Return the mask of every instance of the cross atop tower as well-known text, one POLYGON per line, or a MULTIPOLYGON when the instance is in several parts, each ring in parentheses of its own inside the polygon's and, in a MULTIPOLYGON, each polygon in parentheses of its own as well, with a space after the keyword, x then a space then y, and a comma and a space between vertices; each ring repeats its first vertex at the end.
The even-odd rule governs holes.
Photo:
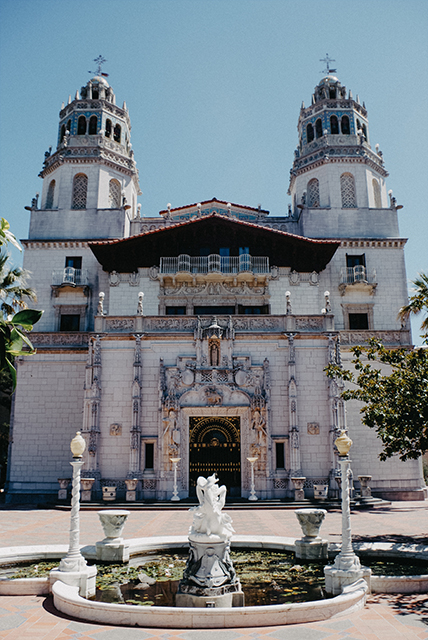
POLYGON ((96 62, 97 67, 96 71, 90 71, 87 73, 93 74, 95 73, 96 75, 101 76, 108 77, 108 74, 102 72, 102 65, 108 61, 102 57, 104 56, 100 55, 92 61, 96 62))
POLYGON ((330 64, 331 62, 335 62, 335 59, 331 59, 327 53, 325 58, 319 60, 326 64, 326 68, 321 71, 321 73, 326 74, 335 73, 336 71, 336 69, 334 69, 330 68, 330 64))

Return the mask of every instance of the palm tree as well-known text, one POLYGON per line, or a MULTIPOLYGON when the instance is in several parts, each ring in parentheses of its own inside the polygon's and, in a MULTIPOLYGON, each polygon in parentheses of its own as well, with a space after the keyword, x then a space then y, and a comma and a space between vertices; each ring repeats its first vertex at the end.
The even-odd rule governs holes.
MULTIPOLYGON (((414 285, 413 294, 410 296, 409 303, 401 308, 399 312, 398 317, 403 320, 407 320, 411 314, 417 315, 422 311, 428 312, 428 274, 420 273, 418 278, 411 283, 414 285)), ((421 328, 424 333, 421 336, 425 338, 424 342, 428 342, 428 316, 423 319, 421 324, 421 328)))
POLYGON ((0 301, 1 299, 0 309, 5 320, 10 316, 14 314, 18 311, 27 308, 27 304, 25 298, 35 301, 36 297, 35 291, 27 285, 28 272, 20 267, 10 267, 8 263, 10 257, 6 252, 0 251, 0 301))

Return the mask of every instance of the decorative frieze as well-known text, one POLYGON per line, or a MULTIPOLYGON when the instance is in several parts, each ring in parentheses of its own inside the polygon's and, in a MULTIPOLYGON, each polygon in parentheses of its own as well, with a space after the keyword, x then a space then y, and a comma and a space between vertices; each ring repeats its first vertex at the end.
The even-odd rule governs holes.
POLYGON ((340 336, 341 344, 347 346, 367 344, 370 339, 373 338, 380 341, 385 345, 396 346, 406 346, 411 345, 410 333, 408 330, 394 331, 388 331, 354 330, 352 331, 341 331, 340 336))

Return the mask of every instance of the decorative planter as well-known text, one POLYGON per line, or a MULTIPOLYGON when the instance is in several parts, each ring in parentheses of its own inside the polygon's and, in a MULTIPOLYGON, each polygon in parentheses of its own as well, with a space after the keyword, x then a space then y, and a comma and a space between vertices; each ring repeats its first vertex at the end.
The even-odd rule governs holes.
POLYGON ((91 495, 92 487, 95 481, 95 478, 81 478, 81 501, 91 501, 91 495))
POLYGON ((308 560, 322 559, 326 559, 328 555, 328 542, 319 536, 319 530, 327 512, 322 509, 297 509, 295 513, 301 527, 304 537, 295 541, 295 553, 297 558, 308 560))
POLYGON ((369 487, 369 483, 372 477, 371 475, 359 475, 358 478, 361 488, 361 496, 362 498, 366 498, 371 497, 371 488, 369 487))
POLYGON ((68 486, 70 482, 70 478, 58 478, 58 482, 60 486, 60 490, 58 492, 58 500, 66 500, 67 498, 67 492, 68 486))
POLYGON ((327 500, 328 496, 329 485, 327 484, 314 484, 314 499, 317 500, 323 501, 327 500))
POLYGON ((122 534, 126 520, 130 512, 125 510, 116 510, 113 509, 109 510, 98 511, 98 515, 104 532, 105 538, 101 541, 96 543, 96 551, 97 559, 104 561, 112 561, 127 562, 129 559, 129 545, 123 542, 122 534))
POLYGON ((306 477, 292 477, 291 480, 293 484, 294 488, 294 500, 296 501, 300 501, 305 499, 304 489, 303 488, 306 477))
POLYGON ((130 502, 136 501, 136 491, 138 483, 138 478, 134 478, 132 479, 127 479, 125 480, 126 490, 126 501, 132 501, 130 502))
POLYGON ((116 493, 117 487, 115 486, 104 486, 102 489, 102 493, 103 501, 115 501, 116 499, 116 493))

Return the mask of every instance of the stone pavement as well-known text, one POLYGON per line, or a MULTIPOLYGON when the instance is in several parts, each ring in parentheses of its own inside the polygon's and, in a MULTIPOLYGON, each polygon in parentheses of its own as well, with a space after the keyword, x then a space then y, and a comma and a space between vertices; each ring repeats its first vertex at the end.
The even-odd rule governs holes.
MULTIPOLYGON (((218 630, 184 630, 128 628, 79 622, 66 617, 55 610, 51 597, 25 596, 0 596, 0 639, 15 640, 222 640, 413 640, 428 640, 428 594, 415 595, 372 595, 364 609, 329 621, 274 627, 218 630)), ((369 511, 352 511, 352 531, 355 538, 368 540, 379 539, 386 541, 411 540, 428 543, 428 501, 422 502, 398 502, 369 511)), ((23 507, 11 509, 0 507, 0 547, 35 543, 42 544, 68 543, 69 511, 41 510, 23 507)), ((279 535, 299 538, 302 533, 292 510, 273 509, 263 510, 252 507, 230 511, 237 534, 268 535, 279 535)), ((166 534, 185 535, 191 522, 191 515, 186 511, 162 511, 150 509, 131 512, 124 531, 125 538, 131 538, 166 534)), ((96 511, 83 511, 81 515, 81 544, 93 544, 103 536, 96 511)), ((339 510, 329 510, 321 530, 322 537, 340 543, 341 514, 339 510)))

